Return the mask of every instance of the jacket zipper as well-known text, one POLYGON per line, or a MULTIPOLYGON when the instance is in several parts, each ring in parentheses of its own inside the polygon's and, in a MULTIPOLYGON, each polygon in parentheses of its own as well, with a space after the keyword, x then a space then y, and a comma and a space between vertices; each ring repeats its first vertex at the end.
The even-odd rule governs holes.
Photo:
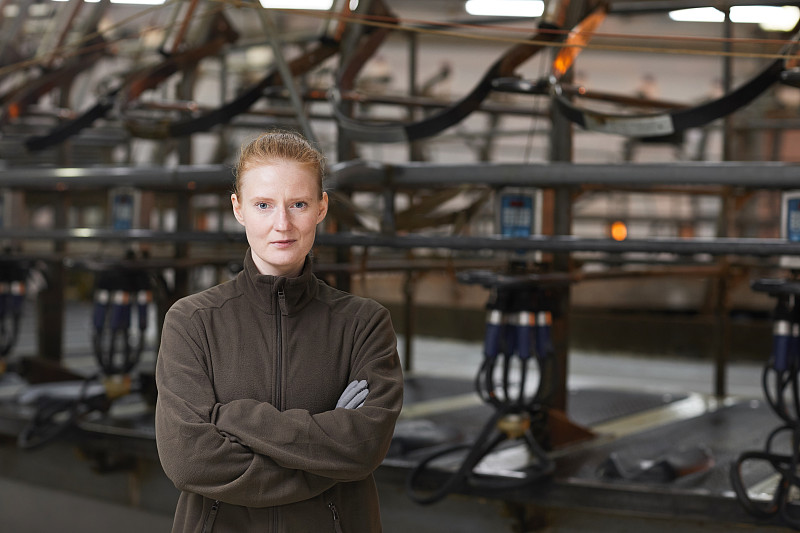
POLYGON ((330 502, 328 506, 331 511, 333 516, 334 528, 335 533, 343 533, 341 526, 338 511, 334 503, 330 502))
POLYGON ((276 316, 277 330, 277 347, 276 370, 276 376, 275 380, 276 386, 276 390, 275 405, 279 410, 283 410, 282 399, 282 383, 281 379, 282 373, 283 346, 282 337, 282 316, 286 307, 285 295, 282 286, 278 289, 278 307, 276 316))
POLYGON ((212 530, 216 515, 220 504, 220 500, 215 500, 211 507, 210 511, 206 519, 201 533, 210 533, 212 530))
MULTIPOLYGON (((281 378, 282 374, 283 344, 282 339, 282 316, 286 306, 285 295, 282 284, 280 284, 277 291, 278 299, 278 307, 276 315, 277 333, 277 348, 275 386, 275 407, 281 411, 283 410, 282 389, 282 382, 281 378)), ((279 520, 278 511, 276 508, 273 513, 273 521, 274 531, 279 531, 279 520)))

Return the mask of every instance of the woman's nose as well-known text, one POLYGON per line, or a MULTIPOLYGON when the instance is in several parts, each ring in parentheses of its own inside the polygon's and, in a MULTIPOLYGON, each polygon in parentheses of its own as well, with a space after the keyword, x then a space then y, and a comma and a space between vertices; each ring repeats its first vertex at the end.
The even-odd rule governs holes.
POLYGON ((289 213, 287 208, 279 208, 276 213, 275 228, 283 230, 288 229, 291 225, 289 213))

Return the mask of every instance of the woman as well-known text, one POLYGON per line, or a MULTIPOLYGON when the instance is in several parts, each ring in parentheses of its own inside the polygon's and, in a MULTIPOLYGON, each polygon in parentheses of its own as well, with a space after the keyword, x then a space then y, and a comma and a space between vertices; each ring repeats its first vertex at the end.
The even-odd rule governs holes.
POLYGON ((375 532, 381 530, 377 491, 372 474, 386 455, 402 401, 402 375, 391 321, 387 310, 371 300, 350 295, 327 286, 312 274, 310 255, 317 225, 327 215, 328 197, 322 189, 323 157, 300 136, 285 131, 265 134, 243 148, 236 171, 235 191, 231 196, 234 215, 245 228, 249 247, 242 272, 233 280, 179 300, 166 314, 156 371, 159 396, 156 409, 156 439, 161 463, 167 475, 181 491, 172 530, 176 532, 375 532))

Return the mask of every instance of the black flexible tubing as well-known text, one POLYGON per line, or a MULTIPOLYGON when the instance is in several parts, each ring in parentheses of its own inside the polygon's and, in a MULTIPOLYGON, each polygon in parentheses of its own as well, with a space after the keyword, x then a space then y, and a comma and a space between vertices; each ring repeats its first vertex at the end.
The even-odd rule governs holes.
POLYGON ((503 354, 502 383, 503 401, 507 406, 511 401, 510 378, 510 371, 511 361, 514 356, 512 352, 507 354, 503 354))
POLYGON ((791 457, 787 455, 780 455, 767 452, 752 451, 742 453, 733 464, 730 473, 730 481, 740 503, 750 514, 758 518, 765 519, 773 517, 778 513, 784 490, 784 481, 783 476, 779 482, 778 488, 770 501, 762 503, 756 503, 749 496, 742 479, 742 467, 745 462, 755 460, 768 462, 778 471, 785 470, 778 465, 782 463, 787 464, 791 462, 791 457))
POLYGON ((779 371, 774 369, 772 365, 772 357, 765 367, 762 374, 762 385, 767 403, 772 409, 774 413, 787 423, 792 423, 792 420, 785 408, 784 399, 784 389, 788 381, 785 377, 786 371, 779 371), (773 397, 769 383, 770 372, 774 372, 775 390, 773 397))
POLYGON ((28 450, 38 449, 53 441, 75 425, 80 415, 88 411, 81 412, 81 408, 86 407, 90 411, 89 401, 105 396, 104 394, 91 398, 87 397, 88 387, 91 382, 96 381, 96 378, 92 377, 84 380, 82 384, 80 394, 77 399, 62 399, 44 398, 39 405, 33 418, 18 436, 18 447, 28 450), (63 421, 55 421, 56 416, 62 413, 67 415, 63 421))
POLYGON ((5 335, 6 331, 4 319, 2 323, 2 344, 0 344, 0 357, 7 355, 16 344, 20 328, 21 318, 21 312, 12 311, 11 315, 10 334, 7 338, 5 335))
POLYGON ((794 529, 800 529, 800 516, 793 515, 789 510, 790 506, 789 497, 792 487, 799 487, 798 480, 797 471, 800 454, 798 448, 798 436, 800 433, 800 426, 796 425, 793 432, 792 441, 792 451, 791 464, 789 470, 783 477, 782 482, 785 482, 785 491, 780 502, 779 514, 783 522, 787 524, 794 529))
POLYGON ((796 364, 792 364, 793 368, 791 372, 791 376, 790 380, 792 389, 792 404, 794 411, 791 415, 788 413, 786 414, 795 421, 795 426, 800 420, 800 387, 798 381, 798 369, 796 368, 796 364))
POLYGON ((490 357, 488 363, 484 371, 484 385, 487 396, 490 403, 497 408, 501 407, 502 403, 497 396, 494 384, 494 374, 497 361, 497 357, 490 357))
POLYGON ((775 429, 771 431, 767 438, 765 448, 766 452, 772 452, 773 440, 782 432, 787 431, 793 431, 793 426, 786 424, 781 426, 780 426, 775 429))
POLYGON ((800 529, 800 516, 796 517, 789 512, 791 487, 800 487, 800 478, 797 474, 798 463, 800 462, 800 425, 797 417, 800 415, 800 386, 798 386, 797 366, 794 362, 790 371, 779 371, 772 369, 772 357, 762 372, 762 382, 767 403, 786 424, 775 429, 768 435, 764 452, 753 451, 742 453, 732 466, 730 472, 730 481, 738 499, 747 512, 758 518, 765 519, 778 515, 785 524, 795 529, 800 529), (756 503, 750 498, 742 478, 742 465, 748 461, 766 461, 777 471, 780 477, 775 493, 770 502, 756 503), (792 431, 791 455, 772 453, 773 441, 778 434, 788 430, 792 431), (795 409, 794 418, 785 405, 785 388, 791 384, 792 404, 795 409), (775 371, 775 397, 771 395, 768 387, 770 370, 775 371))
MULTIPOLYGON (((472 479, 471 485, 490 489, 499 490, 518 488, 549 475, 555 470, 555 464, 538 443, 529 430, 524 433, 524 438, 539 464, 535 476, 507 481, 485 480, 478 482, 473 477, 473 468, 500 443, 509 437, 500 432, 492 441, 488 441, 499 420, 508 414, 520 411, 519 405, 500 402, 494 393, 493 376, 496 358, 485 358, 476 378, 476 383, 483 383, 485 387, 478 387, 479 395, 486 398, 485 389, 492 390, 490 399, 497 410, 484 426, 481 432, 472 444, 462 444, 442 449, 427 457, 417 464, 407 478, 406 490, 411 500, 423 505, 428 505, 439 501, 472 479), (424 496, 417 493, 414 487, 417 479, 432 461, 447 455, 467 449, 470 451, 455 473, 430 495, 424 496)), ((541 379, 538 391, 527 404, 524 410, 530 414, 532 422, 536 418, 535 414, 541 411, 537 401, 543 388, 541 379)), ((544 370, 540 369, 540 377, 544 378, 544 370)))
POLYGON ((549 356, 544 358, 536 358, 540 375, 539 386, 535 394, 528 405, 540 404, 547 405, 550 398, 555 390, 555 384, 558 377, 558 370, 555 364, 554 358, 549 356))
POLYGON ((520 375, 519 392, 516 404, 518 407, 522 407, 526 404, 525 395, 525 391, 527 383, 528 358, 520 358, 520 375))
POLYGON ((107 351, 103 345, 103 341, 106 336, 102 330, 95 332, 94 343, 95 357, 98 364, 106 375, 124 374, 128 373, 137 365, 140 360, 144 344, 144 333, 141 334, 138 342, 134 345, 131 344, 129 333, 127 328, 117 328, 112 330, 108 336, 109 347, 107 351), (119 364, 114 360, 117 353, 118 341, 121 338, 122 344, 122 358, 119 364))
POLYGON ((470 474, 472 470, 477 464, 492 448, 484 446, 500 418, 505 415, 504 411, 497 410, 484 426, 480 434, 472 444, 463 444, 444 449, 425 458, 413 469, 407 479, 406 490, 410 498, 417 503, 424 505, 428 505, 439 501, 458 488, 470 474), (449 454, 466 449, 470 450, 468 454, 455 473, 448 478, 441 486, 433 491, 431 495, 423 496, 416 492, 414 487, 417 479, 432 461, 449 454))
POLYGON ((526 476, 526 478, 502 481, 487 479, 479 480, 473 471, 480 461, 500 444, 509 438, 503 433, 499 432, 490 439, 499 419, 516 410, 508 407, 507 409, 496 412, 485 425, 481 433, 472 445, 466 444, 458 445, 441 450, 427 457, 413 469, 407 479, 406 490, 410 498, 417 503, 424 505, 428 505, 439 501, 459 488, 466 486, 495 490, 505 490, 522 487, 551 474, 555 468, 555 464, 546 454, 530 434, 526 431, 525 438, 541 466, 537 470, 535 476, 526 476), (450 476, 442 485, 426 496, 419 494, 415 489, 416 480, 432 461, 449 454, 467 449, 470 451, 455 473, 450 476))
POLYGON ((474 387, 479 396, 484 403, 489 403, 490 399, 488 393, 485 389, 482 383, 482 379, 487 366, 489 365, 489 357, 484 357, 483 361, 482 361, 478 371, 475 376, 474 383, 474 387))

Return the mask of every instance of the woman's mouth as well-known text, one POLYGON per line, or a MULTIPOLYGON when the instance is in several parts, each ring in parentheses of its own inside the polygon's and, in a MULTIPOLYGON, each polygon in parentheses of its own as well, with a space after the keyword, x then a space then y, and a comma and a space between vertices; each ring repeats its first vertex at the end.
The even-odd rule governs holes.
POLYGON ((279 241, 273 241, 272 240, 271 245, 278 248, 285 248, 289 247, 297 241, 293 240, 281 240, 279 241))

